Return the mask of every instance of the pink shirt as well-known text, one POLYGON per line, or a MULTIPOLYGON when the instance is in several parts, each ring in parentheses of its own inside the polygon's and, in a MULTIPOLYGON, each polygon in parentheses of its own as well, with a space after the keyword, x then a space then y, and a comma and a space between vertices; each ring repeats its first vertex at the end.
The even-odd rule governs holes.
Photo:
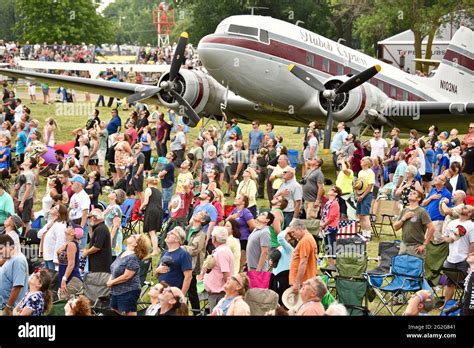
POLYGON ((129 136, 128 141, 131 146, 133 146, 135 143, 138 137, 138 135, 136 131, 133 127, 129 128, 128 128, 125 133, 126 134, 129 136))
POLYGON ((223 274, 225 271, 231 275, 233 271, 233 255, 230 249, 226 244, 222 244, 216 248, 213 252, 213 256, 215 261, 215 265, 211 272, 205 274, 203 280, 205 288, 208 293, 219 293, 224 291, 224 286, 225 282, 223 274))
POLYGON ((340 217, 340 209, 338 201, 336 200, 327 202, 326 205, 330 204, 330 208, 329 209, 328 214, 324 222, 329 224, 325 227, 331 227, 338 228, 340 217))

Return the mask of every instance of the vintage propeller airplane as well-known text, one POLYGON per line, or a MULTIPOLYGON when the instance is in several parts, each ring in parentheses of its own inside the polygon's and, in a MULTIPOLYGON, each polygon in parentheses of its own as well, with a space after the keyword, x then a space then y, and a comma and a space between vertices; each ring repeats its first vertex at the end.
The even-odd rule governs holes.
POLYGON ((164 73, 156 87, 16 70, 0 69, 2 75, 32 80, 45 81, 63 86, 125 99, 129 103, 140 101, 157 103, 175 110, 182 115, 186 123, 194 127, 202 117, 214 117, 222 120, 224 108, 227 115, 246 121, 257 120, 282 125, 301 125, 316 120, 326 124, 324 149, 329 148, 330 136, 334 121, 343 121, 355 131, 367 126, 378 125, 396 126, 400 128, 426 131, 431 124, 446 127, 470 121, 474 112, 474 32, 463 26, 455 34, 435 75, 429 78, 413 76, 390 65, 292 24, 269 17, 243 15, 226 18, 218 26, 214 34, 205 37, 199 42, 198 53, 205 69, 181 69, 184 50, 188 40, 188 33, 182 33, 168 72, 164 73))

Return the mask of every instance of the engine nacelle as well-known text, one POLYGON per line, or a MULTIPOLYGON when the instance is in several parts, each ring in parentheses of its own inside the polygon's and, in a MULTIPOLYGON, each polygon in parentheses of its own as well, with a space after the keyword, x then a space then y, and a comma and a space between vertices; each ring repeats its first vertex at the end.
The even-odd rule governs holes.
MULTIPOLYGON (((202 72, 198 70, 191 70, 181 69, 178 76, 175 80, 175 91, 181 95, 197 113, 203 111, 209 99, 212 89, 210 85, 208 77, 202 72)), ((163 106, 170 108, 174 110, 179 110, 179 106, 174 97, 167 92, 163 90, 158 95, 158 99, 163 106)), ((160 86, 162 82, 169 81, 169 71, 161 77, 158 85, 160 86)))
MULTIPOLYGON (((338 94, 333 104, 333 119, 337 122, 345 122, 347 126, 352 127, 368 122, 373 123, 385 123, 383 116, 378 116, 383 108, 388 98, 380 89, 368 83, 365 83, 347 93, 338 94), (378 111, 378 115, 374 115, 373 111, 369 114, 370 109, 378 111)), ((329 79, 324 84, 327 89, 334 89, 350 78, 347 76, 337 76, 329 79)), ((319 107, 325 114, 327 111, 327 101, 323 96, 321 92, 319 95, 319 107)))

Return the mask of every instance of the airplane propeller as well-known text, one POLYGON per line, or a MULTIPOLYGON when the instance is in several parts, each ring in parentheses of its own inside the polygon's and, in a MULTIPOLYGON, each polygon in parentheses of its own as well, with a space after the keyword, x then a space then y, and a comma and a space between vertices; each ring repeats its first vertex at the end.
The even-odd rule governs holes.
POLYGON ((200 120, 200 118, 193 108, 189 104, 180 94, 176 92, 176 85, 175 81, 178 76, 180 68, 184 62, 185 49, 188 41, 188 33, 183 32, 180 37, 179 41, 172 60, 169 75, 169 80, 161 82, 159 87, 150 88, 140 92, 131 95, 126 98, 126 103, 132 103, 147 99, 157 94, 162 91, 164 91, 173 96, 179 105, 179 114, 184 114, 183 121, 191 127, 195 127, 200 120))
POLYGON ((376 65, 363 71, 358 74, 353 76, 335 89, 328 89, 316 78, 300 67, 293 64, 289 64, 288 69, 291 73, 311 87, 321 93, 323 97, 327 100, 327 120, 324 132, 324 142, 323 146, 324 150, 329 150, 330 146, 332 129, 333 129, 333 116, 332 118, 333 104, 336 99, 337 95, 348 92, 364 83, 377 74, 381 69, 380 65, 376 65))

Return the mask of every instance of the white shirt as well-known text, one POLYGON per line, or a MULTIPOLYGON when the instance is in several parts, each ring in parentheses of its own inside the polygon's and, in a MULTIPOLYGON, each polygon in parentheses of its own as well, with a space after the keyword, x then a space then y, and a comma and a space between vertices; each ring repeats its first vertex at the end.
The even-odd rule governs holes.
POLYGON ((416 148, 418 155, 419 160, 420 158, 420 167, 418 170, 420 175, 424 175, 426 174, 425 157, 425 156, 422 149, 420 148, 416 148))
POLYGON ((457 175, 456 175, 452 177, 451 177, 449 181, 452 187, 453 191, 457 190, 456 189, 457 183, 459 178, 459 174, 457 175))
POLYGON ((67 227, 65 223, 59 222, 55 222, 48 231, 46 224, 38 233, 38 238, 42 238, 42 236, 46 233, 43 244, 43 259, 47 261, 52 261, 57 264, 58 262, 57 250, 66 243, 66 237, 65 232, 67 227))
POLYGON ((16 105, 14 118, 15 122, 20 122, 23 112, 23 105, 21 104, 17 106, 16 105))
POLYGON ((370 139, 371 152, 370 157, 373 159, 377 157, 379 157, 384 160, 385 154, 385 149, 389 147, 385 139, 381 138, 380 137, 377 141, 375 138, 371 138, 373 139, 370 139))
POLYGON ((90 205, 90 199, 87 193, 83 190, 82 190, 78 193, 76 193, 72 195, 69 206, 70 207, 69 216, 71 220, 74 220, 82 218, 82 214, 83 210, 85 210, 89 211, 90 205))
POLYGON ((304 151, 304 152, 303 156, 305 160, 308 160, 310 155, 311 148, 313 148, 313 155, 311 159, 316 158, 317 158, 318 148, 319 145, 317 140, 316 137, 313 137, 308 140, 308 144, 304 151))
POLYGON ((449 254, 446 260, 451 263, 458 263, 466 260, 469 250, 471 243, 474 243, 474 221, 468 220, 463 222, 457 219, 450 222, 447 227, 446 231, 449 236, 452 237, 457 226, 462 225, 466 230, 466 234, 455 241, 449 244, 449 254))

